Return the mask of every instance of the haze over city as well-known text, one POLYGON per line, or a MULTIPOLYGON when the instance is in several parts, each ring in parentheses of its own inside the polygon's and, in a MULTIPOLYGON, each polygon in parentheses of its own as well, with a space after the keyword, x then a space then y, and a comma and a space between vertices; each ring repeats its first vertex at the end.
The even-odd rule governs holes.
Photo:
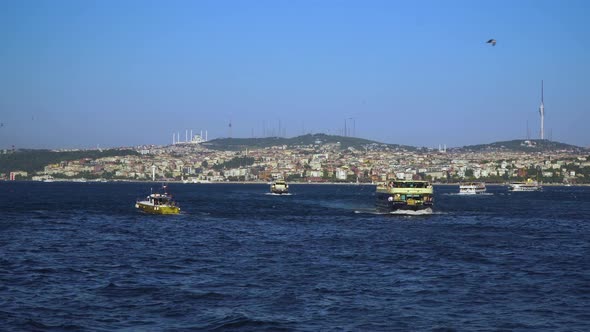
POLYGON ((346 134, 360 137, 388 143, 433 147, 444 144, 450 147, 529 137, 539 138, 539 110, 542 79, 545 86, 545 138, 581 146, 590 145, 587 125, 590 121, 587 91, 590 86, 589 5, 588 1, 446 1, 321 1, 99 1, 3 1, 0 12, 0 126, 0 148, 87 148, 172 143, 172 133, 207 130, 208 138, 231 137, 297 136, 306 133, 346 134), (485 42, 492 38, 498 42, 495 46, 485 42))

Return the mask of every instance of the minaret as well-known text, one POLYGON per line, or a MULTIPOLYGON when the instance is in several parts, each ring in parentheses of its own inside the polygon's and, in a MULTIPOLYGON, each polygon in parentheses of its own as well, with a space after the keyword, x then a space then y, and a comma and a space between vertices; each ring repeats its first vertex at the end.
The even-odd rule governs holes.
POLYGON ((347 120, 345 117, 344 122, 344 135, 342 136, 346 137, 347 135, 347 120))
POLYGON ((543 85, 543 79, 542 81, 541 102, 539 109, 540 116, 541 118, 540 137, 542 139, 544 139, 544 100, 543 96, 544 92, 543 85))

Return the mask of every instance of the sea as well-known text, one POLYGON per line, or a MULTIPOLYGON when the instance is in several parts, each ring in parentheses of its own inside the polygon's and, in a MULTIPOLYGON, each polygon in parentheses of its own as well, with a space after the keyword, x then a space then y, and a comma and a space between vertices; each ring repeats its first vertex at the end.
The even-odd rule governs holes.
POLYGON ((488 194, 475 196, 458 195, 458 186, 435 186, 435 209, 431 215, 392 215, 375 212, 374 185, 330 185, 290 184, 291 195, 271 195, 267 184, 168 184, 168 190, 181 207, 181 214, 164 216, 146 214, 135 210, 134 203, 162 185, 157 183, 0 182, 0 330, 8 331, 590 331, 590 187, 545 186, 543 191, 511 193, 506 186, 488 186, 488 194))

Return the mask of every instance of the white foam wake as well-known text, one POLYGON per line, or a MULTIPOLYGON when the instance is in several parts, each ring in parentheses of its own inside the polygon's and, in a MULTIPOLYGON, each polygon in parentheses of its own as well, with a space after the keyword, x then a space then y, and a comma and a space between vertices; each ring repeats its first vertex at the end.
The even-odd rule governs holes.
POLYGON ((390 212, 390 214, 395 215, 411 215, 416 216, 425 215, 429 215, 433 214, 433 210, 429 208, 427 209, 419 210, 415 211, 411 210, 398 210, 390 212))
POLYGON ((400 210, 389 212, 385 212, 377 210, 372 209, 360 210, 354 210, 354 214, 362 214, 385 215, 401 215, 412 216, 433 215, 446 214, 445 212, 437 211, 435 212, 431 208, 416 211, 410 210, 400 210))

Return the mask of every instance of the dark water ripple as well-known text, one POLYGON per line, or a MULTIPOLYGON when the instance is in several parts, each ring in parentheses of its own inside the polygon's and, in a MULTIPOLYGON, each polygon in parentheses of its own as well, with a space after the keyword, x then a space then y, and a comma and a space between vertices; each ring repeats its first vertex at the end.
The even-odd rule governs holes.
POLYGON ((1 183, 0 187, 0 329, 35 331, 161 331, 211 330, 216 331, 389 331, 393 330, 472 331, 507 330, 590 331, 590 257, 590 188, 570 187, 548 187, 541 193, 508 193, 505 187, 489 187, 490 195, 471 197, 454 195, 458 187, 436 187, 436 213, 429 216, 391 216, 376 214, 373 208, 373 186, 292 185, 293 196, 268 196, 266 185, 169 185, 184 210, 180 216, 153 216, 137 213, 132 206, 136 198, 150 191, 150 184, 98 183, 1 183))

